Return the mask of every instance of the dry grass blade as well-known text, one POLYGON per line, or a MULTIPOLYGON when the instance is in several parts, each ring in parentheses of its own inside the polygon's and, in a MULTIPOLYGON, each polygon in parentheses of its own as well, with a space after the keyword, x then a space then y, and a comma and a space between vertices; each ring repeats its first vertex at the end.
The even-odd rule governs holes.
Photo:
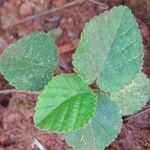
POLYGON ((40 150, 46 150, 42 144, 36 139, 35 138, 32 144, 32 147, 33 149, 38 148, 40 150))
POLYGON ((102 10, 106 10, 110 8, 109 7, 108 5, 101 2, 99 2, 95 0, 88 0, 91 2, 100 6, 102 10))

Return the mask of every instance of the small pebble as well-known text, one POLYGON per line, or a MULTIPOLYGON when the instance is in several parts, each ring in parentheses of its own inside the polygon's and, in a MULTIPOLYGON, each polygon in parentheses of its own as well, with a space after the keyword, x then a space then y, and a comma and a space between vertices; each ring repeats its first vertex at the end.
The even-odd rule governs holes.
POLYGON ((7 45, 6 41, 2 38, 0 36, 0 54, 2 51, 3 50, 7 47, 7 45))
POLYGON ((23 3, 20 8, 19 13, 19 14, 24 16, 27 15, 31 15, 33 12, 33 6, 30 5, 26 3, 23 3))

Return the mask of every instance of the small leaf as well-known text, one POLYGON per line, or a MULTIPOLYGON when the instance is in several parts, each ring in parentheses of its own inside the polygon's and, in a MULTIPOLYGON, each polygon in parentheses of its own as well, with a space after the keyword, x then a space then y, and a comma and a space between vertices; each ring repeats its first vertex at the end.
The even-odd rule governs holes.
POLYGON ((76 51, 73 57, 73 61, 74 69, 79 75, 86 83, 90 84, 96 80, 97 84, 103 91, 108 92, 113 92, 117 91, 122 88, 126 85, 130 83, 135 78, 137 73, 140 71, 143 60, 143 53, 142 51, 143 47, 142 43, 142 39, 133 15, 132 15, 130 10, 125 6, 118 6, 120 7, 115 7, 109 11, 105 11, 104 13, 99 16, 94 17, 85 27, 81 35, 81 40, 79 46, 76 51))
POLYGON ((135 113, 141 109, 148 101, 150 96, 150 82, 148 78, 142 73, 139 73, 135 79, 128 85, 124 87, 124 88, 117 92, 112 94, 112 96, 117 103, 120 108, 122 111, 122 115, 129 115, 135 113))
POLYGON ((57 41, 57 39, 61 36, 62 32, 62 29, 60 28, 54 28, 47 32, 48 35, 53 38, 53 40, 57 41))
POLYGON ((48 82, 52 77, 53 75, 54 70, 57 64, 58 58, 57 49, 55 44, 49 36, 42 32, 36 32, 38 33, 33 33, 33 34, 23 38, 12 44, 6 49, 2 55, 0 55, 0 73, 2 73, 6 79, 7 80, 14 86, 19 89, 35 91, 33 90, 39 90, 43 88, 48 82))
POLYGON ((36 127, 49 131, 52 131, 57 132, 55 131, 62 132, 69 131, 81 128, 82 127, 92 118, 94 112, 95 112, 97 96, 76 74, 68 74, 64 75, 62 74, 53 78, 48 84, 45 88, 41 95, 39 96, 37 104, 35 110, 34 122, 36 127))
POLYGON ((67 142, 76 150, 102 150, 107 146, 115 139, 117 135, 120 131, 121 130, 122 122, 120 111, 115 102, 110 99, 110 97, 107 97, 100 94, 95 115, 91 122, 84 128, 77 131, 67 133, 64 135, 67 142))

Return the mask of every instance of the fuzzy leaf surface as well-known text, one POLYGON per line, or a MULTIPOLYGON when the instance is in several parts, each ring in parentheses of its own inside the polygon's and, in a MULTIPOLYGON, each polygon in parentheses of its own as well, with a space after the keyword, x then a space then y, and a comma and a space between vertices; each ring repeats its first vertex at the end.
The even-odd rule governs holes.
POLYGON ((86 83, 90 84, 96 80, 97 84, 103 91, 111 93, 119 90, 134 80, 136 74, 140 71, 143 60, 143 54, 142 50, 143 48, 142 39, 137 25, 134 17, 129 9, 125 6, 118 6, 120 7, 115 7, 109 11, 106 11, 99 16, 95 16, 89 23, 87 23, 81 35, 81 38, 79 46, 76 51, 73 57, 73 61, 74 69, 79 75, 86 83))
POLYGON ((33 91, 37 90, 41 90, 48 82, 48 81, 52 78, 54 70, 57 64, 58 58, 57 49, 54 42, 52 40, 49 36, 42 32, 37 32, 32 34, 17 41, 9 46, 0 56, 0 73, 2 73, 6 79, 7 80, 14 86, 19 89, 33 91))
POLYGON ((82 79, 75 74, 62 74, 53 78, 48 84, 45 88, 41 95, 39 96, 37 104, 35 108, 35 112, 34 121, 36 127, 49 131, 58 132, 64 132, 78 129, 82 127, 89 122, 90 119, 92 118, 96 108, 97 95, 88 87, 86 83, 83 82, 82 79))
POLYGON ((117 92, 112 94, 112 96, 114 99, 114 101, 116 101, 122 112, 122 115, 130 115, 135 113, 140 110, 143 106, 145 106, 149 99, 150 95, 150 81, 141 71, 132 82, 128 85, 124 87, 124 88, 117 92))
POLYGON ((99 95, 98 101, 97 103, 97 107, 95 115, 89 124, 84 128, 77 131, 71 132, 64 134, 66 140, 68 144, 74 148, 74 150, 102 150, 112 142, 116 137, 120 131, 121 129, 122 123, 121 114, 119 109, 115 102, 110 99, 110 97, 102 96, 104 95, 99 95))

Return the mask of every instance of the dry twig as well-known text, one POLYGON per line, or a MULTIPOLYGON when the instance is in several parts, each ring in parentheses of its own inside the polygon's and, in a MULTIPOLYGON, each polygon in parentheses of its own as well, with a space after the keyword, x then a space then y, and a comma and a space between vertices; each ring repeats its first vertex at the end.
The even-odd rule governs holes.
MULTIPOLYGON (((24 23, 28 21, 30 21, 34 19, 37 19, 38 18, 49 14, 60 10, 63 9, 67 8, 80 4, 81 4, 86 0, 76 0, 71 2, 70 2, 56 8, 52 8, 38 13, 31 16, 29 16, 21 20, 10 25, 9 27, 13 27, 12 26, 24 23)), ((53 20, 54 19, 50 20, 53 21, 53 20)))
POLYGON ((72 41, 71 44, 64 45, 58 48, 59 50, 59 54, 62 55, 62 54, 70 52, 75 50, 78 45, 79 41, 79 39, 72 41))
POLYGON ((99 5, 102 10, 108 10, 109 8, 110 7, 106 4, 101 2, 99 2, 95 0, 88 0, 91 2, 95 4, 99 5))
MULTIPOLYGON (((35 14, 31 16, 29 16, 21 20, 9 25, 8 27, 7 25, 7 28, 10 27, 20 24, 36 19, 49 14, 60 10, 63 9, 71 7, 77 5, 79 5, 85 2, 86 1, 88 1, 86 0, 77 0, 70 2, 56 8, 52 8, 41 12, 35 14)), ((100 6, 101 8, 101 9, 105 10, 109 9, 109 6, 103 3, 99 2, 95 0, 88 0, 89 1, 100 6)), ((49 21, 55 21, 55 17, 53 20, 53 18, 49 21)))
POLYGON ((39 148, 37 149, 41 150, 46 150, 44 146, 36 139, 34 138, 33 142, 31 146, 33 149, 39 148))

